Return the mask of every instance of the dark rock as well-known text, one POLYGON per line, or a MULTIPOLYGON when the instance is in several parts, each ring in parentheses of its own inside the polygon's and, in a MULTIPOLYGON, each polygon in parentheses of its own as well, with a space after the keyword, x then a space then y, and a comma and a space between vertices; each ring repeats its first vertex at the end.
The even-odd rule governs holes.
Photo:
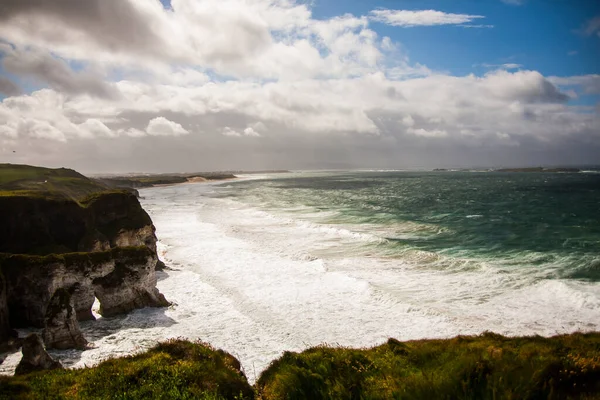
POLYGON ((66 349, 74 348, 79 349, 86 349, 87 342, 81 333, 77 319, 72 294, 76 291, 78 284, 68 289, 58 289, 52 297, 46 311, 45 326, 42 335, 47 348, 66 349))
POLYGON ((7 291, 6 282, 1 270, 0 271, 0 344, 4 343, 9 339, 11 331, 9 320, 9 311, 7 301, 7 291))
POLYGON ((77 332, 76 320, 94 320, 91 309, 96 297, 101 301, 100 312, 107 316, 149 306, 165 306, 169 304, 156 288, 155 268, 157 263, 155 227, 134 194, 123 191, 108 190, 73 171, 62 172, 79 178, 78 185, 67 187, 62 195, 56 196, 50 191, 38 190, 35 195, 20 192, 0 197, 0 301, 0 344, 7 339, 10 328, 32 327, 45 328, 44 337, 48 345, 54 347, 82 347, 84 342, 77 332), (76 290, 69 292, 68 302, 64 290, 70 290, 75 284, 79 284, 76 290), (69 195, 75 188, 80 195, 75 197, 69 195))
POLYGON ((0 263, 7 280, 8 292, 8 303, 11 327, 17 328, 30 326, 41 328, 45 326, 46 310, 52 297, 57 290, 63 288, 69 288, 76 284, 80 284, 80 289, 76 294, 74 300, 77 314, 86 314, 88 309, 90 314, 93 301, 89 302, 89 290, 93 293, 92 284, 93 279, 110 274, 114 269, 113 250, 104 252, 74 253, 44 256, 12 255, 0 263))
POLYGON ((38 334, 31 334, 24 340, 22 350, 23 356, 15 371, 15 375, 21 375, 36 371, 52 369, 57 369, 64 368, 60 362, 54 360, 45 350, 42 340, 38 334))
POLYGON ((166 267, 166 266, 162 260, 158 259, 155 267, 155 271, 163 271, 166 267))
POLYGON ((146 307, 164 307, 170 304, 156 288, 156 280, 155 268, 157 261, 156 254, 150 251, 143 253, 120 249, 118 257, 115 257, 115 269, 109 274, 93 281, 95 293, 100 302, 100 314, 105 317, 128 312, 134 309, 146 307))
POLYGON ((32 196, 0 196, 0 253, 47 255, 72 252, 101 251, 118 246, 147 245, 155 250, 156 239, 151 219, 141 206, 134 194, 123 192, 103 192, 78 202, 74 200, 47 198, 32 196), (129 244, 117 244, 124 241, 129 244))
POLYGON ((12 327, 25 327, 32 326, 44 329, 47 307, 57 289, 65 289, 80 284, 72 295, 76 314, 81 320, 92 319, 91 309, 95 296, 100 302, 100 315, 110 316, 149 306, 158 307, 170 305, 156 287, 155 267, 157 260, 156 252, 146 246, 139 247, 115 248, 105 252, 73 253, 44 256, 12 255, 0 262, 8 283, 8 306, 10 313, 10 322, 12 327))

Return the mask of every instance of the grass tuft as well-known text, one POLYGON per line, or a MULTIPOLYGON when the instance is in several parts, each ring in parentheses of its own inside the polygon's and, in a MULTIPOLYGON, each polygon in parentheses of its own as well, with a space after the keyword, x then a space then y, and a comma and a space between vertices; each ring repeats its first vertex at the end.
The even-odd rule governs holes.
POLYGON ((540 337, 508 338, 496 334, 486 333, 475 337, 460 337, 444 340, 427 340, 400 342, 391 338, 386 344, 370 349, 333 348, 321 346, 309 349, 301 353, 286 353, 263 372, 256 385, 257 392, 262 399, 525 399, 600 399, 600 333, 576 334, 544 338, 540 337))
POLYGON ((199 342, 195 343, 174 339, 158 345, 144 353, 128 357, 108 360, 93 368, 37 372, 27 375, 12 377, 0 377, 0 399, 37 399, 41 398, 64 399, 199 399, 250 399, 254 397, 252 388, 248 383, 245 376, 235 367, 237 360, 227 353, 216 350, 209 345, 199 342))

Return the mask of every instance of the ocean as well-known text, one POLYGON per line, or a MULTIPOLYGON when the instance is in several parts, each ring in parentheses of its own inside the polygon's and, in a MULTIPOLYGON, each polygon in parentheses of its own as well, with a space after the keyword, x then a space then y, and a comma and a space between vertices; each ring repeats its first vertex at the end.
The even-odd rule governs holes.
POLYGON ((87 351, 52 352, 68 366, 92 365, 109 356, 120 356, 148 348, 159 340, 178 337, 202 340, 236 355, 251 381, 284 351, 299 351, 318 344, 371 347, 393 337, 401 340, 450 337, 491 331, 505 335, 543 335, 600 330, 600 173, 541 173, 362 171, 358 172, 306 172, 245 176, 238 180, 141 189, 141 202, 154 221, 159 241, 159 252, 169 269, 159 273, 159 289, 175 305, 167 309, 143 309, 124 316, 82 323, 82 331, 97 347, 87 351))

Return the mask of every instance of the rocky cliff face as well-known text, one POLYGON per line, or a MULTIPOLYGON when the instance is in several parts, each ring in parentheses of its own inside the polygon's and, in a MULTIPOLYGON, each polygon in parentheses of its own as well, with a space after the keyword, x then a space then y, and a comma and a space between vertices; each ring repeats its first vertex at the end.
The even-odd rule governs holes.
POLYGON ((0 253, 27 254, 45 255, 59 253, 101 251, 120 246, 146 246, 155 251, 156 239, 151 219, 142 208, 134 195, 126 192, 116 191, 107 191, 95 194, 79 202, 72 199, 35 196, 0 196, 0 253))
MULTIPOLYGON (((150 218, 140 205, 135 195, 126 192, 104 191, 78 201, 65 198, 51 198, 40 196, 0 196, 0 288, 0 341, 5 339, 11 328, 32 326, 46 329, 44 339, 61 347, 69 347, 69 335, 76 331, 73 321, 93 319, 91 308, 96 297, 101 303, 100 313, 105 317, 147 306, 164 306, 169 304, 156 288, 155 266, 157 262, 155 229, 150 218), (69 292, 69 302, 60 295, 69 292)), ((75 340, 76 347, 84 342, 75 340)))
POLYGON ((2 343, 9 339, 10 333, 10 328, 8 310, 6 290, 7 291, 6 281, 0 268, 0 343, 2 343))
POLYGON ((37 371, 52 369, 62 369, 63 367, 60 362, 54 360, 49 356, 44 347, 44 345, 38 334, 31 334, 24 340, 22 348, 23 357, 15 371, 15 375, 22 375, 37 371))
POLYGON ((51 299, 46 311, 46 316, 42 336, 47 348, 66 349, 72 348, 85 349, 87 342, 81 333, 77 319, 72 295, 78 285, 75 285, 68 289, 61 288, 56 291, 51 299))

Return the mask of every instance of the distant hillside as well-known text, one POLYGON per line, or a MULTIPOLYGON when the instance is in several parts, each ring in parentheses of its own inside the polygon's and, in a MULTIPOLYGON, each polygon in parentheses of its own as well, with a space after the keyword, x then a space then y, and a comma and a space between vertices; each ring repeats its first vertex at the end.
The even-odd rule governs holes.
POLYGON ((12 164, 0 164, 0 196, 4 197, 8 196, 23 195, 35 197, 49 197, 77 199, 81 199, 95 193, 108 190, 108 186, 98 181, 90 179, 79 173, 73 170, 64 168, 53 169, 33 166, 12 164))
POLYGON ((196 180, 200 178, 208 181, 213 180, 220 180, 237 178, 232 173, 220 172, 202 172, 204 173, 180 174, 154 174, 130 176, 121 176, 101 177, 97 178, 98 181, 110 187, 119 188, 138 188, 151 187, 157 185, 174 184, 183 183, 196 180))
POLYGON ((529 167, 531 168, 506 168, 494 170, 497 172, 550 172, 577 173, 582 171, 577 168, 569 168, 567 167, 557 168, 529 167))

